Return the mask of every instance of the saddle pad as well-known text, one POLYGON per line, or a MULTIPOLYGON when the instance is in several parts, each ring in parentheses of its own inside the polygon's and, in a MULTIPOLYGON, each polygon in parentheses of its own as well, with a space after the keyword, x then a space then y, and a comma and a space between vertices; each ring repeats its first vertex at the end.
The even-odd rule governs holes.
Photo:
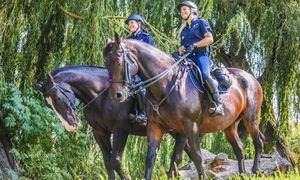
MULTIPOLYGON (((204 91, 204 89, 202 85, 197 79, 195 76, 195 75, 192 70, 191 68, 188 72, 189 73, 189 77, 193 84, 196 89, 201 93, 205 92, 204 91)), ((218 83, 218 87, 219 93, 228 93, 230 88, 231 87, 227 88, 224 88, 226 87, 220 86, 218 83)))

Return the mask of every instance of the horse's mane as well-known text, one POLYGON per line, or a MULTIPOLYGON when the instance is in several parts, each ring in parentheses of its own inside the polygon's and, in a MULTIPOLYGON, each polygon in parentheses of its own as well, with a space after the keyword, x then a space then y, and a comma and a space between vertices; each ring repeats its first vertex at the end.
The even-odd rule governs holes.
POLYGON ((105 69, 105 67, 95 66, 88 66, 81 65, 77 66, 67 66, 61 67, 52 71, 51 74, 53 76, 54 76, 61 72, 72 70, 77 70, 88 71, 92 71, 99 72, 101 70, 105 69))
MULTIPOLYGON (((130 43, 130 44, 135 46, 135 48, 138 48, 145 49, 153 51, 153 52, 150 53, 156 52, 154 53, 156 54, 160 54, 158 55, 165 57, 165 58, 174 59, 171 56, 158 48, 154 46, 138 40, 132 39, 125 39, 127 40, 122 40, 122 42, 126 43, 130 43)), ((104 49, 103 51, 103 55, 104 57, 108 55, 108 54, 111 50, 113 47, 113 43, 115 42, 112 42, 108 44, 107 45, 104 49)))

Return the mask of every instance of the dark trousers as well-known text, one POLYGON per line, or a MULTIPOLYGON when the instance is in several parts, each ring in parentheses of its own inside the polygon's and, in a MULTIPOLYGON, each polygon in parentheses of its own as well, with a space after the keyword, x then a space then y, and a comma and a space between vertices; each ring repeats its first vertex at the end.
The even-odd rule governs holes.
POLYGON ((212 62, 210 58, 203 53, 199 53, 195 54, 194 53, 188 58, 192 59, 195 64, 200 68, 203 80, 206 81, 209 77, 210 79, 210 72, 212 64, 212 62))

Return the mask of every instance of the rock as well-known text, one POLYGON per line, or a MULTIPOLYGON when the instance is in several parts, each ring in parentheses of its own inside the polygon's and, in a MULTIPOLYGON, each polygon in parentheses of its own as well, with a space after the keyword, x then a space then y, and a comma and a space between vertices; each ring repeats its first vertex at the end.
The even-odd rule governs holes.
MULTIPOLYGON (((201 152, 202 152, 203 166, 207 173, 214 177, 213 179, 225 179, 235 174, 239 174, 238 166, 238 162, 235 160, 228 159, 228 155, 224 153, 219 153, 221 154, 216 155, 206 150, 202 149, 201 152)), ((263 172, 268 175, 273 173, 274 171, 279 170, 284 173, 293 168, 292 167, 291 163, 285 159, 281 157, 277 151, 275 151, 270 155, 262 155, 260 167, 263 172)), ((181 178, 186 179, 198 179, 196 169, 193 163, 191 163, 179 169, 179 174, 181 178)), ((248 159, 250 160, 245 160, 245 166, 247 174, 252 174, 251 170, 253 163, 253 159, 248 159)))
POLYGON ((229 164, 228 159, 228 155, 224 153, 221 153, 217 155, 216 156, 213 161, 214 162, 210 163, 210 167, 213 167, 211 168, 222 165, 227 165, 229 164))

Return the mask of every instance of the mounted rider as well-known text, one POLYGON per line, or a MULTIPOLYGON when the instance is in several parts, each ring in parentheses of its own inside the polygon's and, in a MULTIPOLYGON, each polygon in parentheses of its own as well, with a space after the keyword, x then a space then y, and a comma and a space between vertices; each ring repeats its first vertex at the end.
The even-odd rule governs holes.
POLYGON ((128 26, 131 33, 131 35, 126 39, 134 39, 142 41, 151 45, 154 45, 154 40, 152 36, 148 33, 145 27, 145 23, 144 19, 141 15, 137 14, 131 14, 126 20, 125 22, 128 26))
MULTIPOLYGON (((153 37, 149 34, 145 28, 145 23, 144 19, 141 15, 137 14, 132 14, 126 19, 125 23, 127 24, 131 34, 127 39, 133 39, 142 41, 151 45, 154 45, 154 41, 153 37)), ((145 114, 143 92, 138 92, 140 93, 135 94, 135 108, 137 113, 133 114, 129 114, 129 118, 133 121, 139 123, 145 126, 147 122, 147 118, 145 114)), ((140 77, 136 75, 134 81, 135 84, 141 82, 141 81, 140 77)))
POLYGON ((179 53, 182 55, 185 53, 192 53, 188 57, 199 67, 201 71, 202 77, 209 90, 212 95, 214 107, 209 107, 209 113, 213 116, 224 115, 223 105, 221 101, 220 95, 218 89, 210 75, 211 68, 212 62, 209 56, 209 47, 213 42, 212 29, 206 19, 197 17, 198 13, 198 8, 196 4, 190 1, 182 1, 177 7, 184 22, 179 31, 180 43, 179 53))

